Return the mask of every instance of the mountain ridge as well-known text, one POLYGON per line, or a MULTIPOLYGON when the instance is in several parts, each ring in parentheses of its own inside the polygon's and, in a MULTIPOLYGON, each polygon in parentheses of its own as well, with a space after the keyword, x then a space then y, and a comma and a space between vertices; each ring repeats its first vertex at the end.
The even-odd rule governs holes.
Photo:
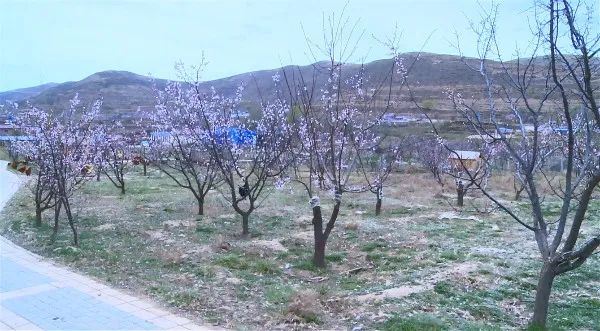
MULTIPOLYGON (((21 97, 16 102, 27 100, 33 105, 50 109, 66 105, 77 92, 82 101, 90 103, 99 98, 103 98, 103 107, 110 117, 116 118, 131 117, 138 109, 149 110, 154 109, 156 90, 164 87, 169 80, 150 77, 120 70, 108 70, 92 74, 78 81, 42 85, 25 89, 28 93, 14 93, 19 90, 0 92, 0 102, 7 99, 7 95, 21 97)), ((408 76, 413 88, 413 96, 420 101, 426 101, 436 109, 447 110, 450 106, 444 91, 450 88, 459 88, 463 94, 476 98, 482 94, 482 76, 478 71, 470 68, 479 68, 479 60, 455 55, 410 52, 402 54, 405 66, 411 69, 408 76)), ((300 73, 306 77, 311 77, 314 68, 323 65, 323 60, 312 64, 301 66, 292 65, 283 67, 243 73, 219 79, 202 82, 200 88, 207 91, 212 87, 225 95, 235 93, 239 85, 245 85, 243 100, 248 108, 257 107, 262 98, 269 99, 273 98, 276 92, 272 77, 278 73, 300 73)), ((391 69, 392 59, 379 59, 362 65, 371 78, 383 77, 391 69)), ((392 92, 397 99, 401 112, 410 112, 415 110, 414 104, 406 92, 395 85, 392 92)), ((506 79, 502 66, 514 67, 516 59, 503 63, 487 60, 493 79, 498 80, 506 79)), ((346 74, 350 75, 358 71, 361 64, 347 66, 346 74)), ((315 77, 317 86, 323 84, 326 78, 324 74, 320 74, 315 77)))

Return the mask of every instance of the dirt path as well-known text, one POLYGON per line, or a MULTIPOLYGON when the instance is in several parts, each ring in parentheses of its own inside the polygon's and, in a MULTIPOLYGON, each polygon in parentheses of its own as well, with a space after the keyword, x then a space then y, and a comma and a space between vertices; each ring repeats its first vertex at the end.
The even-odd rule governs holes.
POLYGON ((408 296, 414 293, 418 293, 433 289, 437 282, 448 279, 452 277, 462 277, 477 269, 478 265, 477 263, 469 262, 464 262, 456 265, 448 269, 440 271, 431 275, 428 277, 421 279, 421 284, 415 285, 408 285, 392 288, 377 292, 356 296, 352 298, 359 301, 377 301, 392 298, 400 298, 408 296))

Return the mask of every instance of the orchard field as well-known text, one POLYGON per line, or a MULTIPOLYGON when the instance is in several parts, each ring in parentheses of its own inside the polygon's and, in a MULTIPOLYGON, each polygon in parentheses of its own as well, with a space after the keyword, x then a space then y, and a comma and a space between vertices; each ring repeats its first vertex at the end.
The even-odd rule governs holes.
MULTIPOLYGON (((427 173, 415 167, 408 166, 392 174, 386 188, 381 216, 374 215, 375 195, 365 193, 344 195, 339 219, 326 248, 327 268, 318 270, 311 262, 313 239, 310 207, 301 188, 290 185, 281 190, 272 189, 266 200, 250 219, 250 237, 240 237, 241 221, 216 190, 209 193, 204 216, 196 216, 195 200, 189 191, 180 188, 158 170, 151 168, 145 178, 137 168, 127 175, 128 191, 124 196, 106 179, 89 181, 74 199, 73 204, 80 233, 80 246, 74 248, 68 226, 62 224, 56 243, 50 244, 52 212, 45 213, 42 228, 34 227, 33 200, 25 187, 12 199, 0 216, 1 233, 20 245, 114 286, 147 296, 200 322, 243 330, 277 329, 430 330, 462 329, 525 329, 529 318, 541 261, 532 235, 476 193, 468 193, 463 209, 455 209, 455 186, 449 181, 443 188, 427 173)), ((578 272, 561 275, 556 280, 551 299, 548 327, 555 330, 596 329, 600 328, 600 260, 592 258, 578 272)), ((488 186, 502 201, 527 215, 529 206, 526 201, 515 201, 511 176, 495 172, 488 186)), ((582 231, 583 238, 600 229, 600 203, 596 196, 589 211, 590 221, 582 231)), ((550 203, 544 212, 549 218, 560 211, 550 203)), ((334 199, 322 197, 322 205, 327 209, 334 199)))
POLYGON ((527 43, 506 54, 498 33, 503 27, 498 4, 479 6, 480 14, 467 18, 472 39, 466 42, 476 52, 466 57, 456 32, 455 56, 434 56, 402 51, 402 24, 384 38, 367 41, 365 31, 344 10, 321 16, 322 37, 302 32, 313 65, 294 65, 212 81, 204 79, 211 59, 175 64, 176 80, 160 81, 126 73, 102 72, 59 89, 63 103, 17 102, 0 106, 10 137, 3 138, 11 153, 10 168, 31 177, 0 215, 0 233, 26 248, 120 288, 148 296, 203 323, 239 330, 314 329, 371 330, 519 329, 600 330, 600 128, 598 15, 595 6, 564 0, 552 0, 545 4, 537 2, 522 11, 528 24, 527 43), (370 50, 376 40, 386 51, 386 59, 367 62, 359 50, 370 50), (129 108, 116 114, 116 90, 122 92, 129 108))

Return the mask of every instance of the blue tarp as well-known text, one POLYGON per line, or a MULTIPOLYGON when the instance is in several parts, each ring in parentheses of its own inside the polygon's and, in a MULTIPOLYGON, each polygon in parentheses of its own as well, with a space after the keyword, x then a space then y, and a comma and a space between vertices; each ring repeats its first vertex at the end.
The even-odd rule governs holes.
POLYGON ((225 139, 230 142, 237 145, 255 145, 257 140, 257 136, 256 132, 251 130, 239 128, 229 128, 225 129, 219 129, 215 130, 215 136, 217 143, 221 144, 225 144, 225 139))

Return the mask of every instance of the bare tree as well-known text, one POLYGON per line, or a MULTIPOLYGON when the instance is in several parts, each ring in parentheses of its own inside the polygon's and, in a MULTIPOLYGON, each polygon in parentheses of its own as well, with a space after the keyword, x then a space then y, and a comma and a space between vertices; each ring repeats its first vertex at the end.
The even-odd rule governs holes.
MULTIPOLYGON (((598 8, 588 7, 578 3, 575 7, 568 0, 549 0, 546 5, 538 4, 537 27, 533 45, 534 52, 527 58, 522 57, 510 62, 499 60, 502 66, 502 76, 494 75, 487 59, 497 52, 495 7, 475 29, 478 35, 480 56, 479 65, 471 67, 480 73, 486 97, 484 106, 466 102, 458 91, 451 91, 449 95, 456 109, 468 123, 473 132, 481 137, 490 149, 505 148, 515 166, 517 179, 523 183, 530 207, 530 214, 524 215, 495 197, 493 193, 476 183, 484 195, 534 236, 543 263, 539 276, 531 323, 536 326, 546 327, 549 301, 553 282, 556 277, 579 267, 596 252, 600 244, 600 234, 586 235, 580 231, 588 220, 587 213, 593 194, 600 182, 600 112, 598 106, 598 61, 595 57, 599 50, 600 31, 593 29, 592 19, 598 17, 598 8), (561 205, 559 217, 545 215, 543 211, 547 205, 554 203, 561 205), (567 166, 562 171, 552 172, 549 166, 552 159, 563 159, 567 166), (483 107, 489 115, 485 120, 476 115, 483 107), (534 80, 543 82, 544 89, 534 88, 534 80), (514 128, 514 132, 506 133, 505 127, 514 128), (544 187, 550 187, 550 193, 545 193, 544 187), (543 56, 538 56, 538 52, 549 52, 543 56)), ((472 173, 467 170, 467 176, 472 177, 472 173)))
POLYGON ((370 153, 366 153, 366 157, 362 153, 358 153, 359 171, 362 171, 366 184, 365 190, 367 190, 374 194, 376 199, 375 210, 375 215, 378 216, 381 214, 381 210, 384 192, 383 191, 385 184, 393 170, 400 160, 400 149, 398 148, 391 147, 386 149, 376 150, 370 153))

